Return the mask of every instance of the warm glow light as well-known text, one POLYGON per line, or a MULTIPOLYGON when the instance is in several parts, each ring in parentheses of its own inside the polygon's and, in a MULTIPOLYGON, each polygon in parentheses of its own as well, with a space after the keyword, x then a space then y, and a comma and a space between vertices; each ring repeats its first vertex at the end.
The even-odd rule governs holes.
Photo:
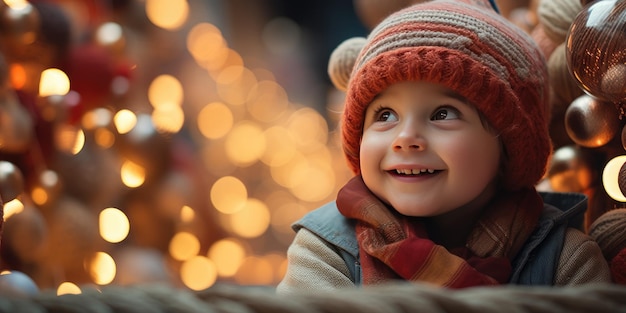
POLYGON ((329 162, 319 161, 308 162, 307 167, 293 169, 293 178, 292 182, 297 182, 290 187, 290 191, 298 198, 303 201, 314 202, 323 200, 332 193, 335 182, 335 175, 331 167, 329 162))
POLYGON ((103 128, 100 128, 95 131, 94 136, 95 141, 97 145, 103 148, 109 148, 113 146, 115 142, 115 136, 112 132, 107 129, 103 128))
POLYGON ((244 121, 234 126, 231 132, 227 135, 225 144, 226 154, 233 163, 239 166, 243 167, 251 165, 257 161, 264 154, 266 147, 265 137, 261 128, 252 122, 244 121))
POLYGON ((130 161, 126 160, 122 165, 121 170, 121 180, 127 187, 134 188, 141 186, 144 183, 146 175, 145 170, 143 167, 130 161))
POLYGON ((74 126, 66 124, 62 124, 57 126, 55 133, 55 141, 57 148, 61 151, 75 155, 81 151, 84 146, 85 142, 85 137, 84 133, 81 129, 74 126))
POLYGON ((110 45, 120 41, 123 35, 122 27, 118 24, 113 22, 108 22, 99 26, 97 30, 96 29, 96 34, 95 39, 101 44, 106 45, 110 45))
POLYGON ((321 147, 327 145, 328 137, 328 126, 325 120, 318 112, 311 108, 302 108, 292 114, 287 127, 294 138, 294 142, 298 144, 299 148, 304 151, 316 151, 321 147))
POLYGON ((198 115, 197 124, 198 122, 198 127, 203 136, 209 139, 215 139, 220 138, 227 134, 232 129, 234 118, 232 112, 225 104, 218 102, 213 102, 202 108, 198 115))
POLYGON ((48 194, 44 188, 40 187, 34 187, 31 192, 31 197, 34 203, 38 205, 44 205, 48 200, 48 194))
POLYGON ((200 249, 200 242, 196 236, 188 232, 179 232, 174 235, 170 241, 169 246, 169 252, 173 259, 180 261, 188 260, 197 255, 200 249))
POLYGON ((112 112, 105 108, 96 108, 85 113, 82 118, 81 122, 83 127, 88 130, 105 127, 111 123, 112 119, 112 112))
POLYGON ((236 239, 226 238, 227 239, 222 239, 214 243, 210 248, 208 252, 208 257, 215 262, 218 275, 222 277, 232 277, 237 271, 246 255, 244 247, 236 239))
POLYGON ((117 243, 122 241, 128 236, 130 228, 130 224, 129 220, 125 214, 120 210, 116 208, 106 208, 100 212, 99 217, 99 229, 101 237, 105 240, 111 243, 117 243))
POLYGON ((211 188, 210 193, 210 198, 213 205, 219 212, 226 214, 232 214, 242 209, 245 204, 246 204, 248 195, 246 186, 238 178, 231 176, 225 176, 216 181, 211 188))
POLYGON ((189 288, 196 291, 205 289, 211 286, 216 282, 217 276, 216 266, 213 261, 203 256, 196 256, 186 261, 181 265, 180 276, 183 283, 189 288))
POLYGON ((194 220, 195 216, 195 212, 192 207, 187 206, 183 206, 181 209, 180 216, 181 221, 186 222, 190 222, 194 220))
POLYGON ((176 1, 166 0, 146 0, 146 14, 149 20, 156 26, 169 30, 174 30, 179 28, 186 22, 189 12, 189 5, 187 0, 180 0, 176 1))
POLYGON ((212 24, 206 23, 200 23, 196 25, 189 31, 187 39, 187 48, 196 61, 200 66, 205 67, 210 70, 214 70, 220 68, 224 63, 228 55, 228 47, 219 29, 212 24))
POLYGON ((39 89, 39 97, 47 97, 57 95, 61 96, 65 95, 69 92, 70 88, 70 81, 67 75, 62 71, 58 69, 54 68, 44 70, 41 74, 39 89))
POLYGON ((104 252, 97 252, 92 259, 89 267, 91 276, 96 284, 101 285, 106 285, 112 282, 115 277, 116 273, 116 265, 114 259, 108 254, 104 252))
POLYGON ((251 256, 246 258, 240 267, 239 271, 236 273, 235 278, 236 282, 243 285, 271 285, 275 275, 273 265, 267 260, 263 258, 255 256, 251 256))
POLYGON ((81 294, 82 292, 80 288, 75 284, 70 282, 62 282, 57 289, 56 293, 57 295, 58 296, 66 294, 81 294))
POLYGON ((236 64, 227 66, 218 73, 215 78, 217 83, 217 92, 223 101, 232 105, 244 105, 249 99, 250 92, 257 82, 256 78, 253 72, 242 65, 244 64, 236 64))
POLYGON ((225 68, 219 73, 215 79, 216 83, 223 85, 233 84, 239 80, 242 76, 245 68, 241 65, 233 65, 225 68))
POLYGON ((271 81, 261 81, 251 89, 249 97, 250 99, 247 103, 248 112, 256 119, 263 122, 274 122, 286 111, 289 105, 287 93, 278 83, 271 81))
POLYGON ((290 188, 299 184, 306 179, 305 174, 306 170, 309 166, 309 162, 300 152, 296 152, 292 158, 286 163, 279 166, 274 166, 270 168, 270 172, 272 177, 275 182, 284 187, 290 188))
POLYGON ((134 128, 137 123, 137 116, 131 110, 124 109, 117 112, 114 117, 114 123, 117 130, 119 134, 125 134, 129 132, 134 128))
POLYGON ((171 133, 176 133, 182 129, 185 120, 183 109, 178 106, 169 105, 171 106, 161 106, 155 109, 152 114, 152 118, 154 125, 156 129, 162 132, 171 133))
POLYGON ((4 204, 3 208, 4 212, 4 219, 5 221, 15 214, 18 214, 24 211, 24 206, 22 202, 18 199, 14 199, 4 204))
POLYGON ((4 0, 4 3, 12 9, 17 10, 22 9, 29 6, 30 5, 28 1, 24 0, 4 0))
POLYGON ((614 158, 609 161, 604 168, 602 176, 603 185, 608 195, 615 200, 621 202, 626 202, 626 198, 619 188, 619 180, 618 178, 620 170, 622 166, 626 161, 626 155, 622 155, 614 158))
POLYGON ((157 77, 150 84, 148 91, 148 98, 150 103, 154 108, 174 106, 181 106, 183 100, 184 94, 182 86, 178 79, 173 76, 164 74, 157 77))
POLYGON ((269 226, 270 218, 270 212, 265 203, 261 202, 260 200, 251 198, 246 203, 242 209, 237 212, 230 215, 230 225, 233 231, 238 235, 245 238, 254 238, 263 234, 269 226))
POLYGON ((25 69, 23 65, 16 63, 14 63, 10 65, 9 73, 10 77, 10 82, 12 87, 17 90, 22 90, 26 84, 28 79, 28 76, 25 69))
POLYGON ((291 233, 293 231, 290 226, 293 223, 298 219, 303 216, 307 213, 307 209, 302 205, 296 202, 288 202, 276 207, 272 212, 271 219, 271 225, 281 232, 287 232, 291 233))
POLYGON ((262 162, 271 167, 280 166, 285 164, 291 160, 296 154, 296 145, 290 132, 286 128, 279 126, 273 126, 265 131, 264 135, 266 139, 266 147, 265 152, 261 158, 262 162))

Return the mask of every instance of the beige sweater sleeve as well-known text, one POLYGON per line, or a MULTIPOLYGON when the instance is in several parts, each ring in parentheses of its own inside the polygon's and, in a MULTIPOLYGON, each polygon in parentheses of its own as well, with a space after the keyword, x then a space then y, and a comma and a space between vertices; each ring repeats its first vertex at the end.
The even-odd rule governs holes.
POLYGON ((566 285, 576 285, 588 283, 607 282, 611 282, 610 270, 607 262, 603 256, 601 249, 593 239, 587 235, 576 229, 571 228, 566 231, 564 244, 555 276, 555 285, 563 286, 566 285))
POLYGON ((293 241, 287 251, 288 267, 284 277, 277 287, 277 293, 282 294, 288 294, 296 292, 309 291, 326 291, 338 288, 347 287, 354 287, 354 283, 350 280, 350 272, 341 256, 326 242, 308 230, 303 228, 297 232, 293 241))

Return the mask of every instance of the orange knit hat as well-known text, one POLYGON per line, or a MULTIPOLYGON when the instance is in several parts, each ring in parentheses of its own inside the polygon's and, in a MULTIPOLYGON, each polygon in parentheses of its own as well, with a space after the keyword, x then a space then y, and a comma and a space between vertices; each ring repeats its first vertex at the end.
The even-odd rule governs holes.
POLYGON ((546 61, 532 38, 493 10, 488 1, 432 0, 411 6, 390 15, 371 31, 368 38, 352 38, 339 45, 331 55, 328 70, 331 79, 337 88, 347 91, 344 111, 341 122, 342 142, 347 161, 354 173, 360 173, 359 156, 365 109, 375 96, 392 84, 404 81, 424 81, 441 84, 463 96, 476 106, 500 135, 507 156, 504 165, 504 186, 511 190, 532 186, 540 180, 544 173, 552 148, 548 131, 549 111, 549 92, 546 61))

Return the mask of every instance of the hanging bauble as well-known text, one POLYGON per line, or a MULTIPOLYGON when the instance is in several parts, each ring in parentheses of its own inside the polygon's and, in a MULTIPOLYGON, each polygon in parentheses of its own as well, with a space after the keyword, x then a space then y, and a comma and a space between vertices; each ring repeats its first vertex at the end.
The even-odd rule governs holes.
POLYGON ((583 90, 595 97, 608 101, 616 102, 623 101, 626 97, 626 0, 603 0, 594 2, 582 10, 576 17, 571 26, 566 40, 567 62, 571 73, 576 79, 583 90))
POLYGON ((552 158, 547 175, 552 190, 559 192, 582 192, 588 189, 591 185, 593 177, 592 168, 589 161, 583 152, 581 148, 573 145, 568 145, 560 148, 555 151, 552 158))
POLYGON ((568 68, 566 59, 565 42, 557 46, 548 60, 548 70, 551 89, 559 103, 570 103, 580 96, 584 94, 583 90, 579 87, 577 82, 570 73, 568 68))
POLYGON ((3 202, 6 203, 14 199, 23 192, 24 188, 24 178, 22 173, 20 169, 12 163, 7 161, 0 161, 0 196, 3 202))
POLYGON ((561 44, 565 39, 569 29, 573 21, 582 8, 582 7, 578 0, 539 0, 537 11, 537 17, 539 22, 543 27, 546 35, 556 43, 561 44))
POLYGON ((35 42, 40 26, 40 19, 38 11, 27 0, 22 3, 12 6, 7 5, 0 7, 0 39, 5 52, 11 57, 22 55, 27 46, 35 42))
POLYGON ((619 118, 619 112, 614 104, 602 101, 585 94, 579 97, 572 102, 567 109, 565 115, 565 125, 567 133, 574 142, 585 147, 594 148, 602 146, 609 142, 621 128, 621 121, 619 118))
POLYGON ((28 201, 23 201, 23 208, 22 210, 7 217, 3 227, 1 254, 3 262, 10 268, 19 269, 27 265, 37 263, 41 258, 48 233, 45 219, 39 210, 33 204, 28 201))
POLYGON ((11 90, 7 90, 2 94, 0 94, 0 151, 11 153, 20 153, 24 152, 30 148, 34 135, 34 123, 30 114, 25 107, 20 104, 16 94, 11 90))

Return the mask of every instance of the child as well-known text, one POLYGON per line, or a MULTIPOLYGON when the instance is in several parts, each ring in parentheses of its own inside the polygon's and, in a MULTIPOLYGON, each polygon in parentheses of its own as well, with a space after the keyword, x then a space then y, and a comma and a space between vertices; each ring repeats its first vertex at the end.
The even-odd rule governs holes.
POLYGON ((309 213, 294 225, 297 235, 288 250, 288 270, 276 291, 282 293, 384 283, 394 280, 406 280, 453 288, 500 284, 565 285, 610 281, 609 269, 596 242, 577 229, 587 201, 583 195, 538 193, 534 186, 542 178, 552 149, 547 127, 549 113, 546 62, 532 39, 494 11, 487 1, 433 0, 408 7, 387 17, 369 35, 354 63, 343 60, 337 63, 354 65, 347 89, 345 108, 341 126, 344 151, 350 166, 357 175, 340 190, 335 201, 309 213))

